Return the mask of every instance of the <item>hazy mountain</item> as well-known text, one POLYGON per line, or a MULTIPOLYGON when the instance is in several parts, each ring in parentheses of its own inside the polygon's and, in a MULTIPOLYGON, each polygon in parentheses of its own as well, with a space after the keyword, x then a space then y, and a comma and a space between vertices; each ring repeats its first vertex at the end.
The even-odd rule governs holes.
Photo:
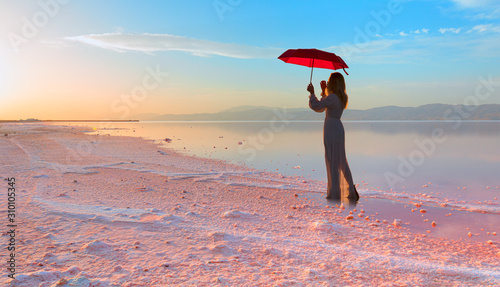
POLYGON ((246 106, 241 106, 235 107, 220 111, 220 113, 225 112, 241 112, 249 110, 260 109, 268 109, 272 110, 274 108, 270 107, 260 106, 256 106, 244 105, 246 106))
MULTIPOLYGON (((408 107, 386 106, 363 110, 346 109, 343 114, 342 119, 345 120, 459 120, 500 120, 500 105, 496 104, 490 104, 474 106, 435 104, 429 104, 416 107, 408 107)), ((286 118, 290 120, 324 120, 324 113, 317 113, 308 108, 279 108, 248 106, 241 106, 214 113, 182 114, 168 114, 160 115, 148 114, 138 115, 134 117, 140 120, 150 120, 187 121, 228 121, 251 120, 269 120, 286 118)))

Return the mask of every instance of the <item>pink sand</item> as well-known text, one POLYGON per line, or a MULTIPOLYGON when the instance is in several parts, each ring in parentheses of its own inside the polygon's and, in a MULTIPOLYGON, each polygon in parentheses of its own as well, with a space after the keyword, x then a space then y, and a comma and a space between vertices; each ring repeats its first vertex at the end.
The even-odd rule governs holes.
MULTIPOLYGON (((499 242, 496 236, 491 242, 461 242, 415 234, 393 222, 377 222, 376 214, 366 214, 357 209, 348 220, 350 208, 328 208, 308 198, 302 179, 284 177, 218 161, 185 156, 142 138, 89 135, 82 133, 82 128, 49 126, 38 124, 1 124, 0 131, 1 178, 16 177, 16 268, 16 280, 7 277, 7 249, 2 251, 1 285, 9 286, 328 286, 500 286, 500 257, 499 242)), ((1 240, 4 245, 9 241, 5 218, 1 240)), ((7 181, 1 180, 0 191, 7 192, 7 181)), ((4 195, 4 207, 8 201, 4 195)))

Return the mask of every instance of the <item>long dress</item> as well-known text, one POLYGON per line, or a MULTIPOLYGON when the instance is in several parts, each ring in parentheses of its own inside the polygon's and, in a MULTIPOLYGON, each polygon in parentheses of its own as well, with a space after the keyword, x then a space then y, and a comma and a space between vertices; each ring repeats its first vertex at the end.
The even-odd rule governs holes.
POLYGON ((360 199, 353 181, 352 176, 346 157, 345 146, 345 134, 343 125, 340 119, 344 110, 341 102, 339 98, 336 94, 332 93, 319 101, 314 94, 310 96, 309 107, 317 112, 322 112, 326 110, 323 133, 324 138, 325 158, 328 182, 327 191, 327 199, 338 199, 347 197, 355 200, 360 199))

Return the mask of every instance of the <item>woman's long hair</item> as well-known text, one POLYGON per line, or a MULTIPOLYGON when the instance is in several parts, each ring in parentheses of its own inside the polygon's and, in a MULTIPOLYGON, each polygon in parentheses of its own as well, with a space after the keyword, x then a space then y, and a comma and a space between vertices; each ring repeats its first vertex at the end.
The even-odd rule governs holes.
POLYGON ((342 74, 338 72, 335 72, 330 75, 327 85, 327 88, 328 94, 333 93, 334 93, 338 96, 340 100, 343 105, 343 109, 347 108, 348 100, 348 96, 346 92, 346 86, 344 78, 342 74))

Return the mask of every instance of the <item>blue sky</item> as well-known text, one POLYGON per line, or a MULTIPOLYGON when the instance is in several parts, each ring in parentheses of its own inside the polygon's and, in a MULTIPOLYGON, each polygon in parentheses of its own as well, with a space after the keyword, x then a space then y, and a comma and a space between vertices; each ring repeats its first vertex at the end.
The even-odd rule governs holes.
MULTIPOLYGON (((4 64, 0 69, 0 118, 16 119, 30 117, 47 118, 123 118, 145 113, 187 113, 214 112, 241 105, 284 107, 307 107, 307 93, 305 89, 309 80, 310 68, 287 64, 275 59, 288 48, 317 48, 333 52, 343 57, 349 67, 346 79, 350 98, 349 109, 364 109, 387 105, 414 106, 432 103, 462 104, 467 97, 474 95, 482 77, 494 83, 500 83, 500 1, 485 0, 401 1, 251 1, 247 0, 167 1, 114 1, 43 0, 39 1, 1 1, 0 58, 4 64), (156 83, 151 70, 162 78, 156 83)), ((327 78, 332 71, 316 68, 313 82, 319 89, 319 81, 327 78)), ((499 84, 490 97, 481 100, 481 104, 500 103, 499 84)))

